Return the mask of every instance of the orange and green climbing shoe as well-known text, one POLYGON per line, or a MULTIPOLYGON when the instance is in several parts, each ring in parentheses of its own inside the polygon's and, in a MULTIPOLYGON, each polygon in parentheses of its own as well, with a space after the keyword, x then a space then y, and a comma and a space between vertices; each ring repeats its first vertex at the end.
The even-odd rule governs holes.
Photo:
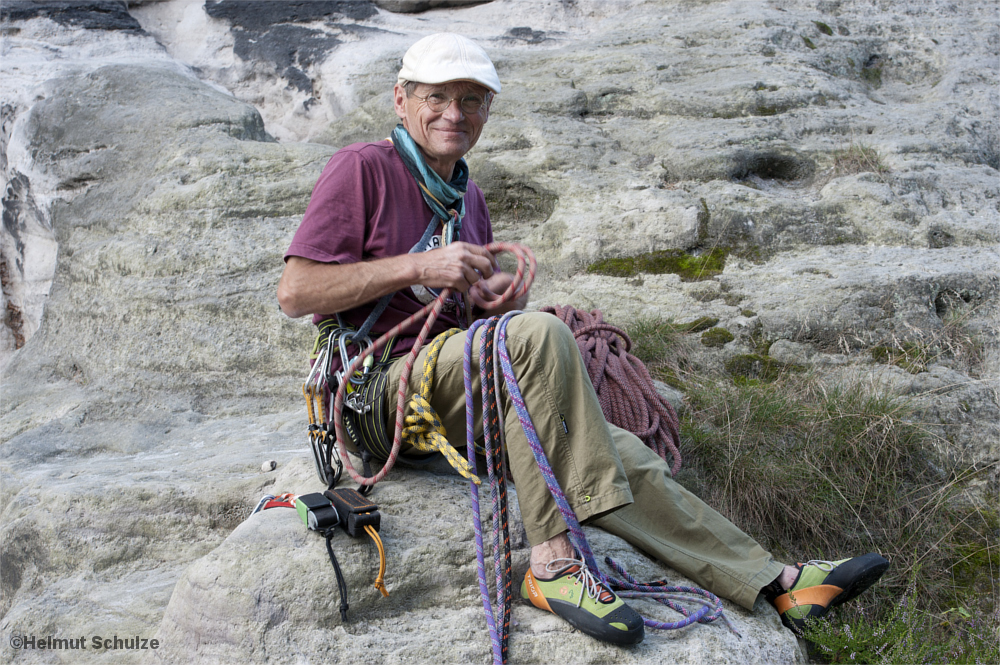
POLYGON ((582 632, 602 641, 623 645, 635 645, 644 639, 644 626, 642 617, 595 577, 581 559, 559 558, 547 563, 546 571, 554 574, 550 579, 536 578, 529 567, 521 587, 521 595, 535 606, 558 615, 582 632))
POLYGON ((879 554, 870 553, 862 556, 833 562, 817 560, 795 565, 799 570, 799 574, 789 590, 769 599, 779 612, 783 623, 795 633, 801 635, 807 620, 824 616, 831 608, 853 599, 874 584, 889 567, 889 562, 879 554))

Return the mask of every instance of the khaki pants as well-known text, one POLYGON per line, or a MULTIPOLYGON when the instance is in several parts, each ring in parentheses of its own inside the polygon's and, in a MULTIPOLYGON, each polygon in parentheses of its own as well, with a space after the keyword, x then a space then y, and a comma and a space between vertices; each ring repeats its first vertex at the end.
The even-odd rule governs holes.
MULTIPOLYGON (((515 316, 507 326, 507 345, 518 384, 543 447, 556 476, 579 521, 595 525, 622 538, 670 566, 709 591, 751 609, 760 590, 779 575, 783 566, 746 534, 673 480, 667 464, 633 435, 606 422, 571 331, 557 318, 544 312, 515 316)), ((514 408, 503 387, 500 395, 509 463, 528 540, 535 545, 568 530, 536 464, 514 408)), ((435 372, 432 405, 437 411, 454 446, 463 449, 466 429, 463 369, 465 334, 448 338, 440 353, 435 372)), ((391 366, 386 397, 390 432, 394 426, 397 388, 404 362, 401 358, 391 366)), ((410 393, 417 387, 427 348, 418 355, 410 380, 410 393)), ((478 339, 473 348, 473 389, 479 396, 478 339)), ((482 437, 482 425, 477 398, 476 437, 482 437)))

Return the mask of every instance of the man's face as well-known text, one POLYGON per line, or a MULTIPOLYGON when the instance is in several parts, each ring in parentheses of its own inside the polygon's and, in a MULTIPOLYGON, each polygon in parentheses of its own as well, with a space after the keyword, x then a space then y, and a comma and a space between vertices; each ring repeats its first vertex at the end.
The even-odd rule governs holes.
POLYGON ((394 90, 394 104, 396 113, 411 136, 423 151, 429 166, 448 180, 455 162, 462 157, 476 144, 489 113, 489 102, 476 113, 468 113, 461 108, 460 100, 474 95, 485 100, 489 99, 487 88, 472 82, 456 81, 437 85, 419 83, 411 96, 407 96, 404 87, 397 84, 394 90), (453 99, 442 111, 434 111, 429 102, 453 99), (447 174, 440 173, 442 169, 448 170, 447 174))

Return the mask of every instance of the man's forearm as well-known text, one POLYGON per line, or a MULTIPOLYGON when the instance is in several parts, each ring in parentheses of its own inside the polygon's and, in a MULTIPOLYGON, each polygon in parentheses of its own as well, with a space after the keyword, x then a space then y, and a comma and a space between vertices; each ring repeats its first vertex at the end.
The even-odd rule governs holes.
POLYGON ((448 288, 462 292, 468 291, 473 284, 493 276, 496 265, 494 256, 483 247, 455 241, 444 248, 349 264, 327 264, 296 256, 289 257, 278 288, 278 297, 282 310, 289 316, 295 318, 308 314, 332 314, 374 301, 382 296, 416 284, 431 288, 448 288))
POLYGON ((330 314, 340 312, 374 301, 383 296, 417 283, 418 275, 412 255, 402 255, 375 260, 346 264, 329 264, 293 256, 288 259, 278 289, 278 300, 283 312, 294 319, 309 314, 330 314))

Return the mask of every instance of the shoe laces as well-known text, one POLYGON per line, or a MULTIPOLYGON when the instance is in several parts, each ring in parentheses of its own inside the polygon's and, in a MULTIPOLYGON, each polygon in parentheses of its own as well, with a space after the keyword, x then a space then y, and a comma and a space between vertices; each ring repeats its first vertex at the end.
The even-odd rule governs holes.
POLYGON ((807 566, 814 566, 827 573, 831 572, 837 566, 836 562, 825 560, 809 560, 808 562, 799 565, 802 569, 807 566))
MULTIPOLYGON (((546 572, 554 574, 564 570, 566 575, 574 578, 583 584, 589 597, 603 603, 609 602, 615 598, 614 593, 591 572, 583 560, 571 558, 557 558, 548 562, 545 567, 546 572), (603 599, 599 597, 605 593, 609 595, 610 599, 603 599), (575 566, 577 570, 569 570, 575 566)), ((583 598, 582 592, 578 597, 577 608, 581 606, 583 598)))

